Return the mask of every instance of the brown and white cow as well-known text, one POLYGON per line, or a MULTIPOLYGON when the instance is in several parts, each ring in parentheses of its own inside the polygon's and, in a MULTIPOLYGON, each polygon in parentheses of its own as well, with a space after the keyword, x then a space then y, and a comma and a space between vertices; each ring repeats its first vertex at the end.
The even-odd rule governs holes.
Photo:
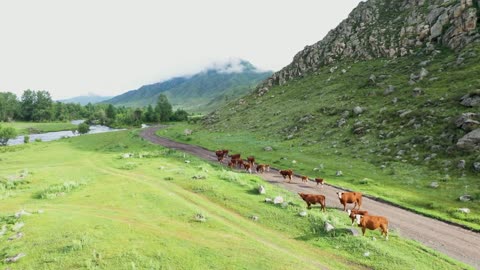
POLYGON ((324 195, 316 194, 312 194, 298 193, 307 204, 307 208, 310 209, 311 209, 311 205, 313 205, 318 203, 321 205, 321 209, 324 213, 326 210, 325 197, 324 195))
POLYGON ((356 192, 336 192, 339 198, 340 202, 344 207, 344 212, 346 209, 346 204, 353 203, 354 203, 354 207, 351 209, 355 209, 357 206, 358 204, 358 209, 360 209, 362 202, 362 193, 356 192))
POLYGON ((253 168, 254 165, 255 163, 255 157, 254 156, 251 156, 247 157, 248 164, 249 162, 253 168))
POLYGON ((279 172, 283 177, 285 180, 288 176, 289 180, 289 184, 291 182, 293 174, 293 171, 289 169, 290 170, 280 170, 279 172))
POLYGON ((302 183, 303 182, 308 183, 309 179, 308 176, 301 176, 302 183))
POLYGON ((380 228, 382 236, 383 235, 385 235, 385 239, 388 240, 388 220, 387 218, 382 216, 356 215, 356 221, 358 225, 362 228, 362 233, 364 237, 366 229, 373 230, 379 229, 380 228))
POLYGON ((315 178, 315 183, 316 181, 318 187, 319 183, 323 189, 324 182, 325 182, 323 178, 315 178))
POLYGON ((363 216, 368 215, 368 211, 366 210, 352 210, 348 209, 347 212, 352 222, 352 226, 354 225, 356 218, 357 215, 359 215, 363 216))
POLYGON ((266 171, 268 172, 270 169, 270 165, 268 164, 258 164, 256 168, 257 173, 264 173, 266 171))

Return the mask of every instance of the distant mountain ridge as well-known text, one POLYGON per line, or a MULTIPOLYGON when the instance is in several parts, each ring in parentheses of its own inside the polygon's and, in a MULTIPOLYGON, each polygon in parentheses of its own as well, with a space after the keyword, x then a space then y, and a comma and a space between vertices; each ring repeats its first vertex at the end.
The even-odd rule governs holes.
POLYGON ((225 63, 217 63, 196 74, 189 76, 176 77, 162 82, 143 86, 135 90, 130 91, 102 102, 118 106, 137 107, 141 107, 155 104, 159 95, 162 93, 166 95, 175 108, 182 108, 188 111, 201 112, 211 111, 227 101, 244 95, 255 88, 258 84, 273 73, 269 71, 261 71, 247 61, 238 59, 229 61, 225 63))
POLYGON ((112 98, 112 96, 102 96, 91 94, 92 95, 80 96, 74 97, 66 99, 59 100, 60 102, 65 103, 78 103, 82 105, 85 105, 89 103, 95 104, 112 98))

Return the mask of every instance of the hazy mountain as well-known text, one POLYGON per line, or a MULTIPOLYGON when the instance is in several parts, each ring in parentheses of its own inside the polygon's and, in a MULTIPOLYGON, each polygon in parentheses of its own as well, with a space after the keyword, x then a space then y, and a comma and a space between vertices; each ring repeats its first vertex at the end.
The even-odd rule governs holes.
POLYGON ((93 94, 88 94, 90 95, 83 96, 79 96, 61 100, 58 101, 65 103, 78 103, 82 105, 85 105, 89 103, 93 103, 92 104, 101 102, 109 99, 113 97, 109 96, 100 96, 93 94))
POLYGON ((143 86, 138 89, 130 91, 103 102, 115 105, 135 107, 141 107, 151 104, 155 104, 159 94, 163 93, 167 96, 174 107, 196 112, 204 112, 213 110, 225 102, 240 96, 244 95, 255 88, 257 84, 272 74, 272 72, 259 70, 250 63, 243 60, 235 60, 220 64, 215 64, 201 72, 190 76, 178 77, 165 81, 153 84, 143 86))

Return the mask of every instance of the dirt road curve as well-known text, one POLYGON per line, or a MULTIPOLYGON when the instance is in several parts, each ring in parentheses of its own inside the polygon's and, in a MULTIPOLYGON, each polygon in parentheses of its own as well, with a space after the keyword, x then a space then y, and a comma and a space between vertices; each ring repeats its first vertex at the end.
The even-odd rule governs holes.
MULTIPOLYGON (((390 222, 390 228, 397 228, 402 236, 421 242, 425 245, 443 253, 451 257, 480 269, 480 234, 452 225, 416 214, 391 205, 365 198, 364 197, 362 208, 375 215, 382 215, 387 217, 390 222)), ((320 193, 326 195, 326 204, 330 207, 342 207, 337 198, 336 192, 340 189, 326 185, 322 190, 315 187, 312 181, 308 184, 303 184, 299 178, 294 178, 291 184, 285 183, 283 179, 275 170, 260 175, 266 180, 271 183, 285 188, 294 192, 320 193)), ((216 157, 212 151, 198 146, 184 144, 172 141, 165 138, 158 137, 154 132, 162 127, 150 127, 141 132, 142 137, 154 143, 170 148, 186 152, 200 157, 207 160, 216 161, 216 157)))

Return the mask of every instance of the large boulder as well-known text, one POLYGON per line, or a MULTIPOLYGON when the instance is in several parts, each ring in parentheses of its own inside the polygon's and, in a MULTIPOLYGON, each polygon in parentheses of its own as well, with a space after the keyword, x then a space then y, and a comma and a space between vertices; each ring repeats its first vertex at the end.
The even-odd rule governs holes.
POLYGON ((463 113, 460 117, 455 120, 455 125, 459 128, 463 129, 464 131, 469 132, 476 129, 480 127, 480 122, 477 120, 480 120, 480 113, 474 113, 468 112, 470 113, 463 113))
POLYGON ((458 141, 456 145, 460 148, 466 150, 476 150, 480 149, 480 128, 477 129, 472 131, 468 133, 460 139, 458 141))

